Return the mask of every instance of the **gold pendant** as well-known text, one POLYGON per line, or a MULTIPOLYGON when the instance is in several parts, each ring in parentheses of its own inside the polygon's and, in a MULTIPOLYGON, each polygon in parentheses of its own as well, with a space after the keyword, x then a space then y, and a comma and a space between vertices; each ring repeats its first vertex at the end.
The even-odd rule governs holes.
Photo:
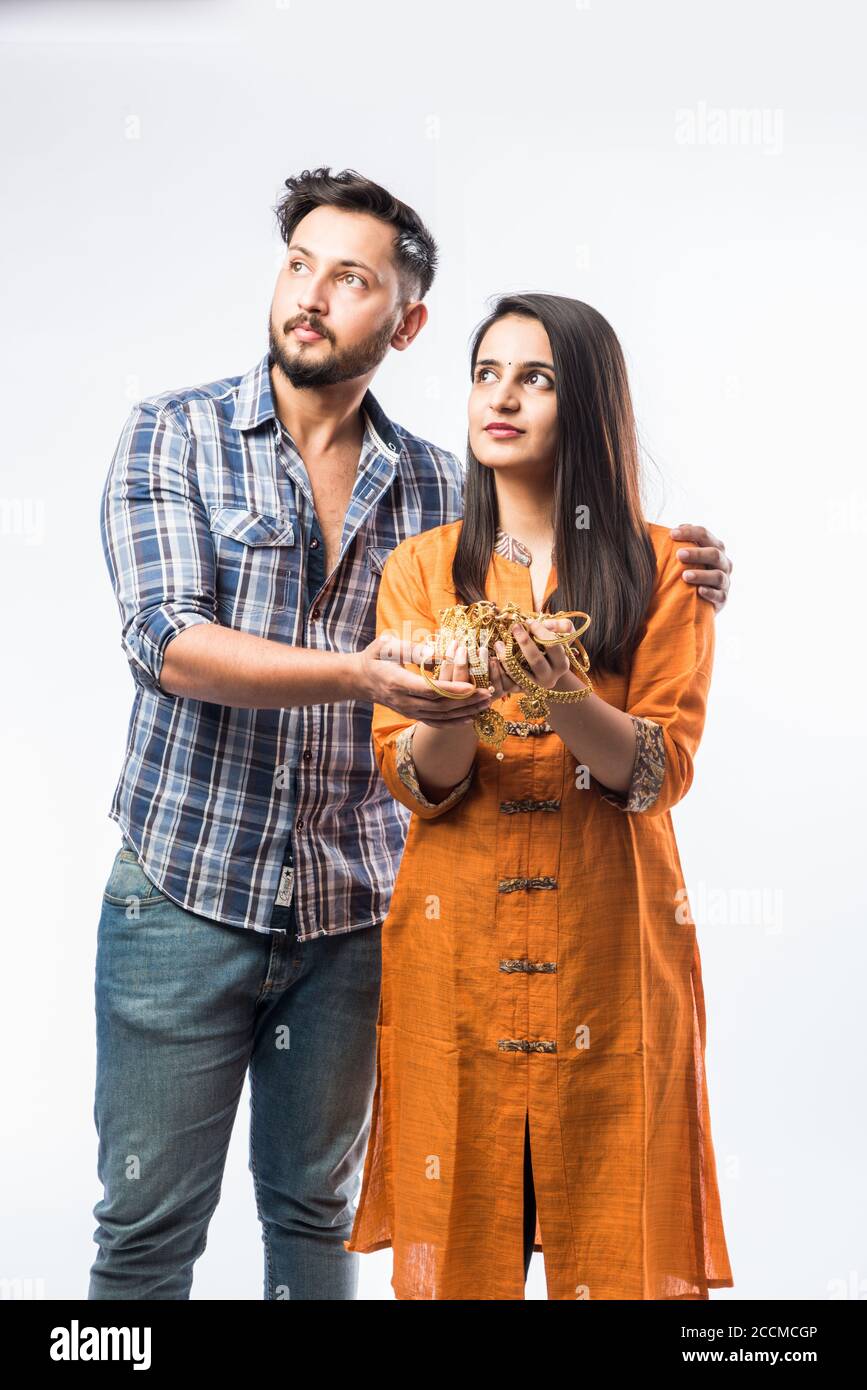
MULTIPOLYGON (((498 750, 506 735, 507 726, 503 717, 495 709, 489 708, 476 716, 473 721, 474 728, 481 742, 498 750)), ((498 751, 497 758, 502 760, 504 755, 498 751)))
POLYGON ((547 717, 548 707, 542 696, 526 694, 519 699, 519 707, 525 718, 533 720, 543 720, 547 717))

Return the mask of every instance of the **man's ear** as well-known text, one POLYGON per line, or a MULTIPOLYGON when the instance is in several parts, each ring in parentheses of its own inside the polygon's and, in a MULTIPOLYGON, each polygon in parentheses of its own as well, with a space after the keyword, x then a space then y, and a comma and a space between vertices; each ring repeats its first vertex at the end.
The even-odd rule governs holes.
POLYGON ((409 347, 428 319, 428 310, 422 301, 410 301, 406 307, 399 323, 391 340, 391 346, 398 351, 402 351, 409 347))

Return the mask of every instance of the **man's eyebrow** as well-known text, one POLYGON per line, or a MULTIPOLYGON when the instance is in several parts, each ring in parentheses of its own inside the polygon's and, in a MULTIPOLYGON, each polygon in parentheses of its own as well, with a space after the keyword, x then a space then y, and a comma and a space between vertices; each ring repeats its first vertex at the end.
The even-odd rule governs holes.
MULTIPOLYGON (((365 269, 379 282, 381 278, 376 270, 362 261, 357 259, 344 258, 338 261, 338 265, 350 267, 355 266, 365 269)), ((293 244, 288 247, 287 253, 293 250, 298 251, 312 259, 315 259, 314 253, 298 244, 293 244)))
MULTIPOLYGON (((554 372, 554 368, 552 364, 541 360, 528 360, 517 364, 519 368, 523 369, 532 368, 545 368, 554 372)), ((503 365, 499 360, 490 358, 477 359, 476 366, 490 366, 499 367, 503 365)))

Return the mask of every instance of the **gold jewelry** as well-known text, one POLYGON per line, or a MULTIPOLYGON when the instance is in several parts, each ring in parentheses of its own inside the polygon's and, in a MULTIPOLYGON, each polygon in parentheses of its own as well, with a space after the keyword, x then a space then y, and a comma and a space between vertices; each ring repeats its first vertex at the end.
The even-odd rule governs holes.
MULTIPOLYGON (((519 707, 526 720, 545 720, 551 703, 576 703, 588 697, 593 688, 589 678, 589 656, 579 639, 591 622, 590 616, 580 610, 524 614, 513 601, 500 608, 486 600, 467 605, 456 605, 440 610, 440 625, 434 640, 434 678, 430 676, 421 663, 420 670, 428 684, 441 695, 456 700, 469 699, 473 692, 461 695, 443 690, 436 684, 449 642, 453 639, 466 646, 470 675, 477 689, 488 684, 488 648, 501 639, 507 651, 499 660, 513 680, 527 692, 519 701, 519 707), (523 663, 523 654, 510 629, 516 621, 528 626, 532 621, 583 617, 586 621, 576 630, 546 639, 530 634, 539 647, 559 645, 565 648, 571 666, 585 683, 580 690, 560 691, 544 687, 535 681, 523 663)), ((497 749, 497 759, 502 760, 504 755, 499 749, 506 735, 506 722, 498 712, 490 708, 475 716, 473 723, 480 741, 497 749)))

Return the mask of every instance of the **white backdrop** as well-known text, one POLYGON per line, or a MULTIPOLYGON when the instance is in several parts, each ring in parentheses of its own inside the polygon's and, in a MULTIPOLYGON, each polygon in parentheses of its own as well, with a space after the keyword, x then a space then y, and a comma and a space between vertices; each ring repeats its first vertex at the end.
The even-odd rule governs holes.
MULTIPOLYGON (((85 1298, 96 1222, 93 971, 101 893, 120 835, 106 813, 120 766, 133 690, 99 538, 99 492, 132 399, 245 371, 265 351, 267 314, 281 246, 271 211, 287 175, 316 164, 357 167, 418 208, 439 241, 443 264, 429 300, 430 321, 408 354, 391 354, 372 387, 388 414, 417 433, 464 453, 469 334, 498 290, 546 290, 588 300, 610 320, 626 350, 643 443, 650 454, 650 520, 703 522, 726 542, 735 564, 732 599, 720 618, 709 714, 692 791, 673 813, 705 970, 712 1127, 735 1287, 712 1298, 867 1298, 863 1005, 865 949, 863 559, 867 522, 863 418, 867 116, 862 71, 865 32, 855 3, 734 0, 723 6, 684 0, 543 0, 481 4, 248 0, 30 4, 0 7, 0 115, 6 207, 0 228, 6 288, 2 343, 3 814, 3 1153, 0 1278, 44 1298, 85 1298)), ((262 1247, 247 1161, 248 1093, 244 1091, 218 1208, 194 1279, 193 1298, 261 1299, 262 1247)), ((361 1298, 390 1299, 391 1251, 361 1256, 361 1298)), ((535 1256, 528 1296, 544 1298, 542 1258, 535 1256)))

